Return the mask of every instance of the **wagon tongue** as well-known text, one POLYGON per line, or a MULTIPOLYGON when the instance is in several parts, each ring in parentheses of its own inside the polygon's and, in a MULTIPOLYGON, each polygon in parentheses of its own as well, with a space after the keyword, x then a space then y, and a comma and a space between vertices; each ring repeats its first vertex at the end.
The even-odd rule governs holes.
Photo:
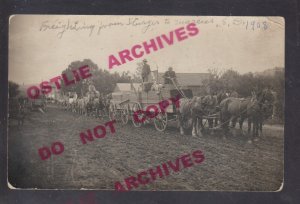
POLYGON ((45 112, 40 108, 37 109, 42 113, 45 114, 45 112))

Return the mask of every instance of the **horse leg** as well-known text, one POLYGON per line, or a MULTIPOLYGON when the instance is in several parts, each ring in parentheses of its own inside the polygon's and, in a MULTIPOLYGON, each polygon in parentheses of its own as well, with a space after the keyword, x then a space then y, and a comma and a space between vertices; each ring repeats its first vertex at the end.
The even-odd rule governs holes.
POLYGON ((209 128, 212 128, 213 126, 213 119, 208 119, 209 128))
POLYGON ((244 135, 243 126, 243 122, 244 124, 245 117, 243 115, 240 117, 239 124, 240 130, 243 135, 244 135))
POLYGON ((197 118, 196 116, 192 115, 192 136, 195 137, 198 135, 196 134, 201 134, 199 130, 197 133, 197 127, 199 124, 199 119, 201 122, 201 118, 197 118))
POLYGON ((224 131, 225 135, 227 135, 229 131, 230 116, 224 116, 224 114, 221 120, 222 124, 222 128, 224 131))
POLYGON ((251 131, 251 126, 252 122, 251 118, 248 118, 248 135, 250 135, 251 131))
POLYGON ((254 137, 254 141, 258 141, 258 135, 259 125, 259 121, 256 120, 255 123, 255 128, 254 137))
POLYGON ((196 123, 197 123, 193 118, 192 121, 192 136, 195 137, 196 137, 197 134, 196 129, 196 123))
POLYGON ((180 130, 180 134, 183 135, 184 135, 183 122, 183 118, 181 114, 179 112, 178 114, 178 123, 180 130))
POLYGON ((226 116, 224 115, 226 115, 221 109, 220 114, 220 122, 221 124, 220 125, 224 133, 223 139, 227 133, 226 134, 228 127, 228 125, 226 128, 226 124, 227 125, 225 121, 226 121, 226 116))
POLYGON ((254 118, 253 120, 252 123, 253 121, 252 134, 252 139, 254 139, 256 131, 256 121, 254 118))
POLYGON ((263 135, 262 131, 263 121, 260 121, 259 124, 259 135, 258 133, 259 137, 260 137, 264 136, 263 135))
POLYGON ((196 117, 196 125, 199 127, 199 126, 200 123, 200 128, 199 128, 198 129, 198 135, 202 137, 203 136, 202 133, 203 129, 204 131, 203 118, 202 117, 198 117, 198 120, 196 117))
POLYGON ((218 119, 216 118, 215 117, 214 123, 214 127, 217 127, 218 123, 218 119))
POLYGON ((237 117, 235 116, 233 116, 231 121, 231 123, 232 121, 231 128, 235 128, 237 120, 237 117))
POLYGON ((183 122, 181 117, 179 126, 180 130, 180 134, 183 135, 184 135, 183 122))

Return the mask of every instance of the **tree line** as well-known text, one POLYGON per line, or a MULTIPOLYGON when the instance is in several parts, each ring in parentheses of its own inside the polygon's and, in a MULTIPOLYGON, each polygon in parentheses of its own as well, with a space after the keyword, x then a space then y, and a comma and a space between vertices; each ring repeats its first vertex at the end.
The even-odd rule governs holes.
POLYGON ((274 72, 271 74, 257 73, 255 74, 251 72, 243 74, 241 74, 236 71, 231 69, 229 70, 221 71, 218 69, 209 69, 210 77, 203 82, 206 87, 208 88, 209 92, 213 93, 218 93, 222 91, 230 92, 235 91, 239 94, 239 97, 247 97, 251 96, 252 91, 257 92, 267 88, 275 92, 276 97, 275 104, 279 118, 282 119, 284 118, 284 98, 285 94, 284 85, 284 68, 274 68, 274 72))
MULTIPOLYGON (((221 71, 217 69, 209 69, 208 72, 210 73, 209 78, 203 81, 204 86, 208 88, 210 93, 216 94, 222 91, 230 92, 232 91, 236 91, 240 97, 246 97, 251 96, 251 92, 262 90, 265 88, 269 88, 275 92, 277 96, 276 104, 279 113, 279 117, 283 119, 284 115, 284 69, 282 68, 270 75, 258 74, 254 74, 250 72, 245 74, 241 74, 234 70, 229 70, 221 71)), ((129 72, 116 73, 118 72, 111 73, 107 70, 102 69, 96 64, 89 59, 85 59, 82 61, 75 61, 69 64, 69 66, 61 72, 71 76, 73 70, 75 70, 82 66, 87 65, 89 66, 92 77, 88 79, 80 81, 71 86, 65 86, 63 82, 61 90, 63 94, 67 94, 69 92, 76 92, 80 96, 85 96, 88 90, 89 84, 93 84, 99 92, 106 95, 113 92, 117 83, 141 82, 141 77, 140 77, 142 65, 141 62, 137 64, 136 72, 131 76, 129 72)), ((19 92, 19 85, 13 82, 9 82, 9 96, 12 97, 17 96, 19 92)))

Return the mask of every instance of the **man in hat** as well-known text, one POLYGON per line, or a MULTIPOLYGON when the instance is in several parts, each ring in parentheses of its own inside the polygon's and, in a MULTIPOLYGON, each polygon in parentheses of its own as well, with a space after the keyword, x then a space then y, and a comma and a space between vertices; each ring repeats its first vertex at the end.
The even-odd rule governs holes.
POLYGON ((99 91, 96 90, 95 86, 91 83, 90 83, 88 88, 88 92, 87 95, 89 99, 89 101, 95 100, 94 99, 99 97, 100 95, 99 91))
POLYGON ((164 84, 173 84, 172 82, 172 78, 174 82, 177 83, 176 76, 175 72, 174 72, 172 67, 169 67, 168 69, 163 76, 164 80, 164 84))
POLYGON ((150 66, 147 64, 147 60, 145 59, 144 58, 143 62, 141 76, 142 74, 142 80, 143 82, 147 82, 149 81, 149 77, 151 72, 150 66))

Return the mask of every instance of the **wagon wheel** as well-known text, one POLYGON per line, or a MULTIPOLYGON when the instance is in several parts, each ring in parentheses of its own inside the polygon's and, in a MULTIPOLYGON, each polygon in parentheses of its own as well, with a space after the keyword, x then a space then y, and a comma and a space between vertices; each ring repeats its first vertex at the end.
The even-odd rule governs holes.
POLYGON ((122 108, 122 109, 120 113, 121 120, 123 124, 127 124, 129 120, 129 107, 127 106, 123 107, 122 108))
MULTIPOLYGON (((142 123, 138 121, 136 121, 134 117, 134 113, 139 110, 142 110, 141 105, 138 103, 134 103, 132 107, 132 112, 131 116, 132 118, 132 122, 135 127, 141 127, 142 123)), ((137 114, 138 118, 143 117, 143 114, 137 114)))
POLYGON ((109 111, 108 112, 110 120, 115 120, 116 118, 116 110, 117 112, 115 105, 116 104, 111 103, 109 107, 109 111))
POLYGON ((157 130, 162 132, 163 131, 166 129, 168 120, 167 114, 165 111, 164 113, 160 112, 154 119, 154 123, 155 127, 157 130))

